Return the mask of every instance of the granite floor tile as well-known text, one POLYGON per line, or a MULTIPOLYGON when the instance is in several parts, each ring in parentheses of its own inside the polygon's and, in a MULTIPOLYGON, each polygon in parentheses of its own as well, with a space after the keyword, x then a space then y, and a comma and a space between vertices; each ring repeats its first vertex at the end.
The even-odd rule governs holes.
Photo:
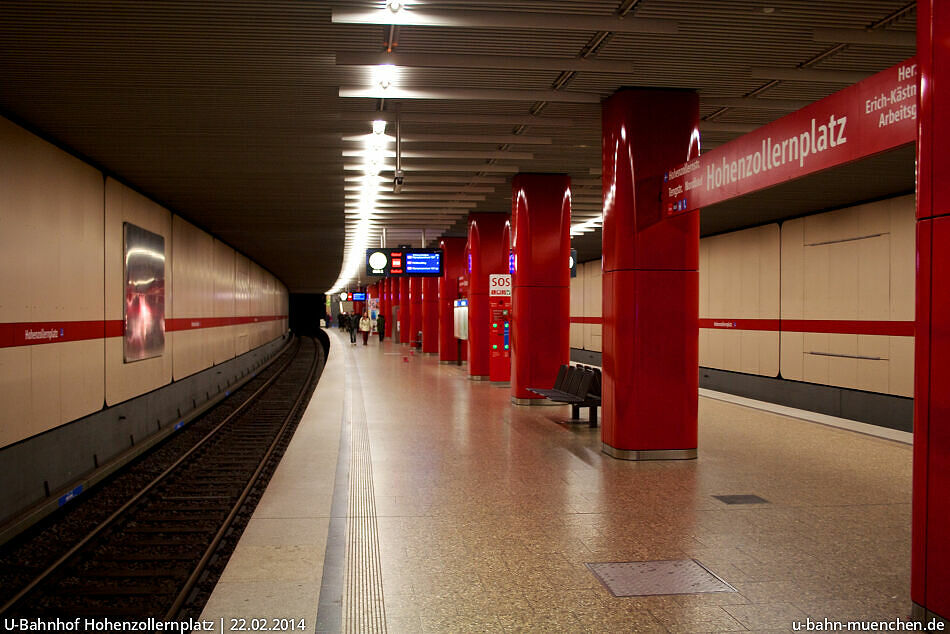
MULTIPOLYGON (((793 621, 823 616, 881 618, 907 615, 909 578, 911 447, 708 399, 699 399, 699 460, 637 463, 615 460, 602 453, 600 431, 562 426, 555 422, 566 408, 513 407, 508 389, 468 381, 464 371, 427 357, 377 354, 404 350, 388 341, 378 350, 362 350, 337 368, 326 369, 361 379, 372 460, 378 535, 389 631, 396 632, 637 632, 790 631, 793 621), (739 592, 614 598, 583 564, 692 558, 701 562, 739 592), (728 507, 712 495, 757 494, 769 504, 728 507)), ((278 549, 254 552, 267 540, 282 546, 260 523, 241 552, 249 556, 248 564, 234 567, 237 581, 319 579, 322 553, 278 549)), ((306 486, 325 498, 329 484, 307 473, 305 457, 327 451, 294 446, 297 477, 276 481, 289 495, 271 495, 262 510, 287 517, 316 518, 327 511, 308 509, 301 499, 306 486)), ((320 543, 320 523, 306 519, 291 523, 302 536, 320 543)), ((334 434, 300 435, 300 442, 328 443, 334 434)))

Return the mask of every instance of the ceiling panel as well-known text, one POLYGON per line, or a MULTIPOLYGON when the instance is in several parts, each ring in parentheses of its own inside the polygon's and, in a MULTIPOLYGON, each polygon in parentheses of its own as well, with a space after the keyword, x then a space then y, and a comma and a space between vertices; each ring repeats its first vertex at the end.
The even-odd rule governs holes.
MULTIPOLYGON (((339 97, 339 86, 371 87, 374 75, 372 67, 335 65, 336 53, 393 51, 437 57, 444 54, 593 59, 629 63, 629 72, 607 73, 451 68, 404 68, 397 75, 401 89, 562 90, 606 96, 624 86, 666 86, 699 90, 702 118, 721 127, 703 133, 704 150, 737 138, 736 126, 760 126, 784 115, 787 111, 717 107, 715 99, 747 97, 815 101, 845 86, 841 84, 759 80, 750 75, 753 66, 875 73, 913 55, 913 48, 814 41, 814 30, 826 27, 914 32, 915 4, 897 0, 755 0, 426 0, 425 9, 521 13, 543 22, 549 14, 673 20, 679 25, 675 34, 593 32, 516 28, 465 28, 336 24, 331 21, 333 8, 385 10, 384 0, 315 1, 249 0, 134 2, 111 0, 5 0, 0 6, 0 112, 82 156, 258 260, 297 292, 322 292, 337 283, 347 244, 354 244, 355 215, 344 213, 346 179, 360 173, 343 168, 355 160, 342 154, 359 146, 343 137, 370 133, 372 113, 454 117, 454 121, 402 122, 402 134, 545 136, 552 145, 408 143, 405 150, 531 152, 533 159, 412 159, 430 167, 431 172, 406 172, 406 187, 439 178, 460 190, 497 166, 514 165, 524 171, 565 172, 595 199, 578 206, 580 220, 596 215, 600 156, 600 106, 596 104, 474 99, 368 99, 339 97), (478 121, 484 115, 534 119, 529 125, 478 121), (570 118, 570 125, 544 124, 544 118, 570 118)), ((368 239, 377 243, 384 226, 391 241, 435 241, 441 233, 464 234, 464 215, 447 215, 444 209, 409 207, 400 218, 387 213, 371 223, 368 239)), ((880 180, 881 160, 893 167, 913 160, 904 153, 848 167, 849 195, 906 187, 906 165, 900 179, 880 180)), ((704 217, 704 226, 740 226, 756 220, 758 202, 745 202, 704 217)), ((510 173, 490 173, 505 180, 473 204, 476 211, 510 211, 510 173)), ((573 239, 583 261, 599 257, 600 230, 573 239)), ((818 204, 801 191, 786 206, 818 204)), ((440 192, 447 203, 458 195, 451 190, 440 192)))

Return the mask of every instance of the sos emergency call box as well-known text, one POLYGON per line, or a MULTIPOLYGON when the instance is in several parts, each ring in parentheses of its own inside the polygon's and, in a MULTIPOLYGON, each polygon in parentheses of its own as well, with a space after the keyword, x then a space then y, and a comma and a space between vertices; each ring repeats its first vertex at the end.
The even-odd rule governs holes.
POLYGON ((511 288, 511 274, 497 275, 489 275, 489 311, 490 315, 489 344, 489 377, 491 381, 506 382, 510 380, 511 366, 511 319, 512 315, 511 288))

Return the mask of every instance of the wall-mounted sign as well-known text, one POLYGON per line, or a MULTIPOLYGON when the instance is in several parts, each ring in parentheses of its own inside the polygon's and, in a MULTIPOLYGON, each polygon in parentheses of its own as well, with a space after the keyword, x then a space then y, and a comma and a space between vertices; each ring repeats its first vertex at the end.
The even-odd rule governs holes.
POLYGON ((674 215, 711 205, 914 142, 916 137, 918 71, 915 58, 911 58, 710 151, 665 173, 662 189, 663 207, 666 215, 674 215))
POLYGON ((124 223, 124 253, 125 295, 123 307, 124 327, 124 362, 132 362, 162 355, 164 350, 165 334, 165 291, 164 278, 165 266, 164 237, 129 223, 124 223))
POLYGON ((468 302, 464 299, 460 299, 453 302, 453 334, 456 339, 468 340, 468 302))
POLYGON ((377 248, 366 250, 366 274, 374 276, 441 276, 443 268, 443 253, 441 249, 418 249, 408 248, 388 249, 377 248))
POLYGON ((366 271, 367 275, 375 275, 379 276, 392 275, 402 275, 404 272, 404 254, 402 249, 387 249, 377 248, 377 249, 366 249, 366 271))
POLYGON ((366 292, 352 292, 350 299, 353 301, 366 301, 366 292))
POLYGON ((512 280, 511 274, 489 274, 489 297, 510 297, 512 293, 511 278, 512 280))
POLYGON ((442 264, 443 254, 441 249, 414 249, 405 251, 405 274, 411 276, 442 276, 442 264))
POLYGON ((570 252, 570 257, 569 261, 570 269, 570 277, 575 279, 577 272, 577 250, 572 248, 570 252))

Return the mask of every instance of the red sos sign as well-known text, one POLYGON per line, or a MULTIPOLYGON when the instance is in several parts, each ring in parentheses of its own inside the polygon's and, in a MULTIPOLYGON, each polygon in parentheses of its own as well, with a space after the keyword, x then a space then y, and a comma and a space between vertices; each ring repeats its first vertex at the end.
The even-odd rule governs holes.
POLYGON ((489 296, 503 296, 507 297, 511 296, 511 274, 491 274, 489 277, 489 296))

